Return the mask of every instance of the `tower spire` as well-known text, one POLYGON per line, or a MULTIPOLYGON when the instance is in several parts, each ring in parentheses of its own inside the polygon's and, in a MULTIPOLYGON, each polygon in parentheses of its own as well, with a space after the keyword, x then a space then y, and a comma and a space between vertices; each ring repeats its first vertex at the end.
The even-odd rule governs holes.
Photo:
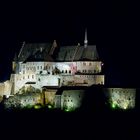
POLYGON ((86 48, 88 44, 87 35, 87 27, 85 30, 85 34, 84 47, 86 48))

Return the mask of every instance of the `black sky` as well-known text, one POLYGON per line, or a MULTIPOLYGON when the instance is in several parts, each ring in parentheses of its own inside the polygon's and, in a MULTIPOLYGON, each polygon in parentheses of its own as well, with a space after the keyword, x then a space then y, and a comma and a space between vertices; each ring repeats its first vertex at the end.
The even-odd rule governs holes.
POLYGON ((84 2, 67 2, 69 1, 61 2, 52 2, 45 3, 34 3, 36 2, 28 3, 6 3, 1 6, 1 13, 0 36, 1 47, 0 56, 0 77, 1 81, 9 78, 11 67, 11 62, 14 56, 15 51, 19 50, 23 41, 30 42, 53 42, 54 39, 56 39, 59 45, 76 45, 79 41, 82 45, 84 38, 84 31, 87 26, 88 32, 88 38, 89 44, 96 44, 100 57, 105 63, 105 67, 106 79, 107 83, 111 83, 113 85, 118 85, 139 86, 139 80, 140 76, 139 71, 139 53, 138 49, 139 47, 138 38, 136 34, 138 33, 138 23, 133 15, 136 11, 132 10, 132 4, 127 1, 119 2, 120 1, 112 2, 108 1, 102 2, 93 1, 92 3, 84 2))

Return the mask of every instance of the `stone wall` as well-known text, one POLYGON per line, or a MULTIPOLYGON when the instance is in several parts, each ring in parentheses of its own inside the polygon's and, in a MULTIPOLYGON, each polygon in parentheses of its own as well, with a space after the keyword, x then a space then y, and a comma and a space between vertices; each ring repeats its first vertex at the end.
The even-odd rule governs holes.
POLYGON ((43 91, 43 93, 45 97, 45 102, 46 106, 48 104, 54 105, 55 103, 55 97, 57 90, 53 89, 47 89, 43 91))
POLYGON ((106 89, 105 90, 105 94, 108 100, 108 101, 112 108, 116 108, 125 109, 134 108, 135 106, 136 90, 137 89, 127 88, 108 88, 106 89))
POLYGON ((82 101, 84 96, 84 92, 86 91, 82 90, 64 90, 61 97, 61 109, 67 111, 72 111, 78 108, 80 108, 81 104, 82 106, 82 101))
POLYGON ((3 98, 4 95, 8 97, 9 97, 11 93, 12 83, 8 80, 2 83, 0 83, 0 96, 2 96, 3 98))

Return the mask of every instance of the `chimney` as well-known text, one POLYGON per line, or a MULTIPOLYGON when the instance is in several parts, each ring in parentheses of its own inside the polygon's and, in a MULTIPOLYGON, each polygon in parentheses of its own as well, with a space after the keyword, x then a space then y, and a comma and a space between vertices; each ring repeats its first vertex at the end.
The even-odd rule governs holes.
POLYGON ((87 29, 85 29, 85 34, 84 47, 86 48, 88 44, 87 35, 87 29))
POLYGON ((55 39, 50 50, 49 54, 52 55, 53 55, 55 48, 56 50, 57 44, 55 39))

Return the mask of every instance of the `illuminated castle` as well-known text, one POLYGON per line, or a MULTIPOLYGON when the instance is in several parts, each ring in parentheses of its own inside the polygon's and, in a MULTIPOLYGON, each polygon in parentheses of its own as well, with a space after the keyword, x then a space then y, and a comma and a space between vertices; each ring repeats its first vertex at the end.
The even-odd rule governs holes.
MULTIPOLYGON (((82 47, 79 43, 74 46, 58 46, 55 39, 52 44, 46 43, 37 43, 30 44, 24 42, 17 56, 15 56, 12 66, 13 73, 11 75, 10 80, 0 83, 0 99, 0 103, 3 99, 4 95, 8 98, 4 101, 5 107, 9 108, 13 106, 18 107, 18 105, 23 108, 29 105, 36 108, 36 105, 41 104, 39 105, 52 106, 67 111, 74 110, 81 107, 85 94, 89 88, 93 89, 88 91, 93 93, 89 93, 95 95, 95 93, 101 94, 102 90, 101 86, 95 86, 101 90, 97 91, 94 85, 105 85, 105 80, 102 68, 103 64, 101 60, 99 59, 96 47, 95 45, 88 45, 87 34, 86 30, 85 35, 84 45, 82 47)), ((122 88, 103 88, 103 92, 105 92, 105 96, 107 97, 108 101, 112 106, 114 108, 118 107, 124 109, 130 108, 134 108, 135 104, 135 99, 136 89, 122 88)))
POLYGON ((85 35, 84 46, 81 46, 78 42, 78 45, 72 46, 58 46, 55 39, 52 44, 44 43, 37 43, 29 44, 24 42, 20 50, 19 54, 15 58, 13 62, 13 74, 11 74, 11 76, 10 80, 12 84, 11 93, 14 94, 18 93, 20 94, 21 89, 30 86, 40 90, 45 86, 57 87, 66 86, 88 86, 101 84, 104 85, 104 76, 102 73, 102 67, 103 63, 100 60, 95 45, 88 45, 87 35, 87 31, 85 31, 85 35))

